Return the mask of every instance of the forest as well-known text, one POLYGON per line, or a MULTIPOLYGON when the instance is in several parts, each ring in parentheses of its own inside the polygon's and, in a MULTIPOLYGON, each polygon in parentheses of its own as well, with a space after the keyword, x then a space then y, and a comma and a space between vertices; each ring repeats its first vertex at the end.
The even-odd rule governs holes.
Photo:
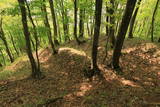
POLYGON ((0 107, 160 107, 160 0, 0 0, 0 107))

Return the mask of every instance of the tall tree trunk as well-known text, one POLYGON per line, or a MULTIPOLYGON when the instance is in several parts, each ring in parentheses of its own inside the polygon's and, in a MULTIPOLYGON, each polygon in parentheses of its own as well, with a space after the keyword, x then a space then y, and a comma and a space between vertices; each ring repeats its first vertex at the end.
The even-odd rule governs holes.
POLYGON ((139 0, 137 4, 138 6, 136 8, 136 10, 135 10, 130 22, 130 26, 129 33, 128 37, 131 38, 133 38, 133 30, 135 22, 138 12, 140 5, 142 0, 139 0))
POLYGON ((58 32, 57 27, 56 17, 55 13, 53 0, 49 0, 50 7, 52 18, 53 25, 54 37, 54 43, 57 45, 59 45, 58 38, 57 40, 58 36, 58 32))
POLYGON ((102 7, 102 2, 104 1, 100 0, 96 0, 95 15, 95 19, 94 34, 93 42, 92 51, 92 66, 91 66, 94 72, 97 71, 98 68, 97 63, 97 55, 98 51, 97 53, 98 49, 97 51, 99 41, 100 27, 101 23, 101 19, 102 7))
MULTIPOLYGON (((109 34, 109 15, 107 15, 106 18, 106 35, 108 38, 109 34)), ((108 7, 109 9, 108 4, 108 2, 106 2, 106 14, 110 13, 107 11, 109 11, 108 7)))
POLYGON ((114 69, 118 69, 120 68, 119 64, 119 60, 121 53, 121 51, 125 37, 129 24, 130 20, 132 16, 133 11, 135 7, 136 1, 138 0, 127 0, 127 2, 125 12, 123 17, 122 20, 120 27, 118 32, 117 39, 114 50, 113 55, 113 63, 112 61, 114 69))
POLYGON ((45 0, 43 0, 42 9, 41 7, 43 14, 44 12, 44 24, 47 29, 47 33, 49 41, 50 44, 54 55, 55 54, 57 53, 57 52, 54 45, 52 38, 52 35, 50 25, 48 19, 48 17, 46 7, 45 0))
POLYGON ((5 46, 7 54, 9 57, 11 63, 15 62, 14 61, 14 59, 10 51, 6 38, 3 30, 2 23, 2 17, 0 20, 0 38, 3 42, 5 46))
POLYGON ((158 8, 158 5, 160 0, 157 0, 156 5, 154 9, 154 10, 152 18, 151 31, 151 41, 154 42, 154 24, 156 12, 158 8))
POLYGON ((85 10, 81 5, 80 7, 79 20, 79 37, 82 38, 83 38, 84 34, 84 22, 85 14, 85 10))
POLYGON ((27 54, 31 64, 32 70, 32 77, 35 78, 39 78, 37 79, 41 78, 41 73, 37 67, 35 60, 32 53, 31 45, 30 40, 31 40, 29 30, 28 30, 27 15, 25 5, 25 1, 23 0, 18 0, 19 5, 21 12, 22 18, 23 30, 26 42, 27 54))
POLYGON ((40 70, 40 64, 38 52, 38 47, 40 42, 39 42, 37 30, 36 26, 31 15, 31 13, 29 5, 27 1, 28 0, 25 0, 26 5, 28 10, 28 16, 30 20, 33 27, 34 38, 36 42, 35 48, 36 54, 37 64, 37 68, 39 72, 40 70))
POLYGON ((88 35, 90 38, 91 35, 89 25, 88 21, 87 24, 87 29, 88 35))
POLYGON ((79 46, 80 42, 79 38, 78 40, 77 31, 77 10, 78 12, 77 4, 77 0, 74 0, 74 35, 76 40, 79 46))

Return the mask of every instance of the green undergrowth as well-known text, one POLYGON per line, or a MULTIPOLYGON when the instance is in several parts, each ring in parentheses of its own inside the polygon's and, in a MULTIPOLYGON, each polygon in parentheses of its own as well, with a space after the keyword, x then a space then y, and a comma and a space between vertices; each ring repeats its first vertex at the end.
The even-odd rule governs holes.
POLYGON ((26 56, 22 56, 22 57, 17 58, 14 63, 11 64, 7 66, 0 69, 1 70, 0 73, 0 80, 16 79, 19 79, 27 76, 30 75, 31 71, 30 69, 28 60, 26 56))

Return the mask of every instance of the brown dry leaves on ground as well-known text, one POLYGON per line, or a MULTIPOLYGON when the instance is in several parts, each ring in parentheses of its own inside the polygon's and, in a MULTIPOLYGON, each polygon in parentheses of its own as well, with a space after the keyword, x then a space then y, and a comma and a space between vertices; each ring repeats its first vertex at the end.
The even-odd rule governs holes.
MULTIPOLYGON (((64 97, 56 101, 47 105, 49 107, 155 107, 160 105, 160 50, 158 46, 152 43, 146 43, 140 41, 130 44, 135 40, 127 40, 124 47, 122 54, 121 61, 121 66, 123 66, 123 75, 118 75, 111 69, 106 66, 110 61, 112 52, 109 52, 109 56, 103 64, 102 61, 105 55, 104 46, 105 40, 101 38, 99 48, 99 67, 101 70, 103 75, 101 77, 95 76, 92 81, 91 81, 84 77, 83 70, 90 65, 90 50, 91 48, 90 43, 86 43, 79 46, 76 46, 74 42, 68 44, 60 48, 57 55, 52 56, 51 50, 47 48, 39 52, 42 69, 42 72, 45 74, 46 78, 41 80, 36 80, 29 78, 22 78, 24 79, 15 78, 11 80, 4 81, 0 81, 0 105, 6 107, 15 107, 19 106, 30 107, 42 106, 41 104, 45 103, 48 99, 59 98, 64 97)), ((28 62, 19 61, 18 67, 15 71, 30 69, 28 62)))

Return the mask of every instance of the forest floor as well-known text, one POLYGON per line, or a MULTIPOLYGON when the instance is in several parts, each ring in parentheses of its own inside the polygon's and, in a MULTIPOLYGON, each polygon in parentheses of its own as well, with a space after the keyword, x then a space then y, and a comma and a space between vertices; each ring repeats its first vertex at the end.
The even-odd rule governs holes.
POLYGON ((46 77, 41 80, 35 80, 29 77, 31 72, 29 63, 26 57, 22 57, 18 59, 12 65, 8 66, 2 71, 0 73, 0 106, 3 107, 160 107, 160 44, 156 44, 148 42, 144 40, 140 40, 137 38, 131 39, 127 39, 124 46, 120 62, 123 70, 123 74, 119 75, 115 73, 112 69, 107 66, 111 60, 112 51, 109 51, 107 59, 104 62, 103 60, 105 56, 105 38, 101 38, 100 41, 98 59, 98 63, 102 73, 101 77, 97 76, 94 77, 93 80, 87 79, 84 75, 84 68, 88 69, 87 68, 90 64, 91 43, 87 42, 79 46, 75 45, 76 44, 74 41, 60 47, 58 54, 53 56, 51 52, 50 48, 42 49, 39 52, 42 69, 42 71, 46 77))

